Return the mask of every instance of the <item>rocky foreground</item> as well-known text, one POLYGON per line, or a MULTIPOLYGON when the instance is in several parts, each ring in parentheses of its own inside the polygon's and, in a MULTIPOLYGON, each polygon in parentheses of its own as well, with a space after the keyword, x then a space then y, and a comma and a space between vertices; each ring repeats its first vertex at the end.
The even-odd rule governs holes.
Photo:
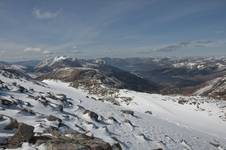
MULTIPOLYGON (((34 133, 34 127, 26 124, 17 122, 18 121, 14 119, 6 116, 1 115, 1 125, 3 125, 2 122, 4 122, 5 126, 1 126, 1 132, 11 132, 12 136, 1 141, 1 148, 5 148, 14 149, 20 147, 24 147, 24 143, 26 142, 36 146, 36 147, 45 149, 56 150, 61 150, 65 149, 70 150, 104 150, 121 149, 120 145, 116 144, 112 146, 109 144, 100 139, 92 137, 90 137, 84 134, 79 133, 75 131, 64 131, 64 133, 59 132, 57 128, 49 128, 49 131, 50 135, 41 135, 41 136, 34 133)), ((50 121, 61 121, 60 119, 54 116, 49 116, 47 119, 50 121)))

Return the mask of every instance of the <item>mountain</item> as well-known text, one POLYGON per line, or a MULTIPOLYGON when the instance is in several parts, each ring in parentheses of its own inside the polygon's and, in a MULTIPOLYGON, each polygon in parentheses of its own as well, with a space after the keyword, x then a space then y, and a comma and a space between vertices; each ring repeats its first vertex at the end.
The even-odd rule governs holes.
POLYGON ((14 62, 12 64, 20 65, 26 67, 33 67, 37 66, 40 62, 40 60, 30 60, 26 61, 22 61, 14 62))
POLYGON ((54 69, 66 67, 81 67, 81 65, 78 59, 65 57, 63 56, 56 56, 58 57, 44 59, 44 60, 39 63, 35 68, 36 68, 36 71, 41 72, 46 72, 44 73, 49 72, 54 70, 54 69))
POLYGON ((196 150, 217 149, 225 149, 226 143, 226 130, 225 101, 217 102, 196 96, 191 97, 177 96, 166 96, 155 94, 143 93, 125 89, 116 91, 116 97, 110 101, 106 97, 102 97, 96 94, 91 94, 81 87, 73 88, 69 82, 65 82, 58 80, 51 80, 49 79, 40 81, 24 76, 18 76, 13 72, 3 69, 0 73, 0 112, 1 116, 0 123, 0 145, 4 148, 16 148, 22 146, 22 149, 43 149, 52 147, 58 149, 64 147, 82 149, 126 149, 156 149, 192 149, 196 150), (213 124, 208 126, 205 124, 213 124))
POLYGON ((15 78, 19 77, 17 78, 22 77, 27 78, 31 78, 26 72, 26 67, 24 66, 13 64, 2 62, 4 63, 0 63, 0 71, 1 71, 3 75, 8 76, 14 76, 15 78))
POLYGON ((215 79, 209 81, 205 83, 201 86, 198 89, 194 94, 197 95, 212 97, 213 98, 226 100, 226 76, 222 76, 224 77, 219 77, 215 79))
POLYGON ((82 84, 92 84, 92 83, 96 85, 100 82, 104 85, 111 88, 128 89, 139 91, 148 92, 157 92, 158 90, 158 85, 152 82, 142 78, 136 75, 131 73, 112 66, 110 65, 103 64, 97 61, 87 60, 81 60, 69 58, 61 57, 56 57, 58 58, 54 58, 50 61, 45 61, 37 66, 36 68, 37 72, 44 72, 46 73, 39 77, 41 79, 60 79, 60 80, 82 84))
POLYGON ((119 68, 126 71, 130 72, 159 85, 162 94, 180 94, 191 95, 197 90, 196 88, 201 85, 210 80, 214 80, 215 78, 220 77, 226 75, 226 58, 222 57, 218 58, 212 57, 199 57, 195 58, 129 58, 125 59, 113 58, 104 58, 102 59, 105 63, 119 68))

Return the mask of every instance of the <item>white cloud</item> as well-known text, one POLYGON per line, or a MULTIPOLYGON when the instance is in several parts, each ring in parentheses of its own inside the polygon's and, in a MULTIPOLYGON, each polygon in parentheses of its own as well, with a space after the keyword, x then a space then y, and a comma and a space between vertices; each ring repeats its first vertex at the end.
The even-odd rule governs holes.
POLYGON ((71 48, 76 49, 78 48, 78 47, 76 45, 71 48))
POLYGON ((166 45, 161 47, 156 48, 152 48, 151 51, 162 52, 169 52, 174 51, 179 49, 188 48, 210 48, 219 47, 226 44, 224 40, 223 41, 219 41, 203 40, 198 40, 196 41, 186 41, 180 42, 173 44, 166 45))
POLYGON ((226 33, 226 31, 224 30, 216 30, 215 33, 218 34, 222 34, 226 33))
POLYGON ((58 11, 56 12, 44 11, 40 9, 34 9, 32 12, 33 16, 34 16, 38 19, 48 19, 57 18, 55 17, 59 16, 60 12, 58 11))
POLYGON ((50 50, 45 50, 41 53, 46 54, 52 54, 54 52, 48 51, 50 50))
POLYGON ((151 46, 139 48, 142 51, 137 52, 137 54, 149 54, 155 52, 167 52, 169 53, 175 51, 182 50, 186 50, 198 48, 204 49, 219 48, 225 48, 226 46, 226 39, 221 39, 223 40, 214 40, 216 41, 208 40, 202 40, 184 41, 178 42, 164 45, 160 45, 155 47, 151 47, 151 46))
POLYGON ((33 47, 28 47, 24 49, 24 52, 41 52, 43 50, 41 48, 33 47))

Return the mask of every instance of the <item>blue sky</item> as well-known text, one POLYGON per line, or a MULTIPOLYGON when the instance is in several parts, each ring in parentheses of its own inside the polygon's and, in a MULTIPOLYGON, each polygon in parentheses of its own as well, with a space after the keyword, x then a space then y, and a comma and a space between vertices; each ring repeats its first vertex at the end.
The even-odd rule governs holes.
POLYGON ((0 0, 0 60, 6 60, 10 61, 14 60, 39 59, 47 56, 64 55, 75 57, 89 58, 102 57, 134 57, 177 56, 206 56, 210 55, 219 56, 226 55, 226 0, 0 0))

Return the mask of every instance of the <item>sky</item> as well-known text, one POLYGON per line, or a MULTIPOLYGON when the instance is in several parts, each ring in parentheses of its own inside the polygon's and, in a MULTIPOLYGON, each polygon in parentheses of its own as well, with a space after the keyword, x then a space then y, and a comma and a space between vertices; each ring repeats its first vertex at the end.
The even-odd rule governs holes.
POLYGON ((226 0, 0 0, 0 61, 16 61, 36 59, 41 59, 46 57, 63 55, 71 57, 86 58, 115 57, 161 57, 174 56, 178 57, 195 56, 221 56, 226 55, 226 0))

